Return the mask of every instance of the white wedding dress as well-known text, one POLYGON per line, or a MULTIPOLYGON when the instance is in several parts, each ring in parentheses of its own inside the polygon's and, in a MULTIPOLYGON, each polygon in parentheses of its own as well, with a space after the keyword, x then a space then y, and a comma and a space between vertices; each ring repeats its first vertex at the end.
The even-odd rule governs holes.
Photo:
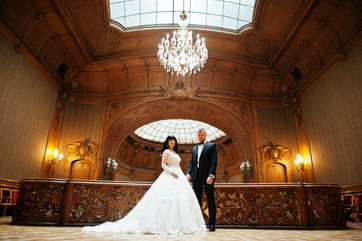
POLYGON ((195 194, 191 186, 187 180, 179 164, 181 160, 180 156, 176 153, 167 149, 163 152, 161 165, 164 170, 138 203, 126 216, 119 220, 114 222, 107 222, 93 227, 89 226, 83 228, 83 232, 99 232, 122 233, 142 233, 165 234, 175 234, 198 233, 206 232, 206 226, 203 218, 202 213, 195 194), (174 178, 171 174, 172 172, 177 174, 179 178, 174 178))

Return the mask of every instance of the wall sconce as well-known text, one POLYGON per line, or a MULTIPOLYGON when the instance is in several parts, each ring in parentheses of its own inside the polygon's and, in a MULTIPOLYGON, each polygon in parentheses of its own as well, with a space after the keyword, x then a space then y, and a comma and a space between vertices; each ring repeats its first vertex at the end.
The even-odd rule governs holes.
POLYGON ((113 159, 110 157, 106 160, 105 165, 105 172, 108 173, 112 173, 116 170, 118 166, 118 162, 114 159, 113 159))
POLYGON ((55 149, 52 154, 52 157, 50 159, 50 165, 59 165, 60 161, 63 159, 64 155, 62 153, 58 153, 60 152, 56 149, 55 149))
POLYGON ((300 154, 297 154, 296 157, 295 162, 294 162, 296 166, 297 169, 301 171, 303 171, 305 169, 305 165, 304 162, 305 162, 303 158, 300 154))
POLYGON ((243 161, 240 165, 240 169, 242 176, 249 177, 252 175, 250 162, 247 160, 248 161, 243 161))
MULTIPOLYGON (((56 149, 54 149, 54 150, 51 157, 49 159, 49 166, 51 166, 50 177, 52 178, 54 174, 54 169, 57 164, 57 166, 59 165, 61 160, 63 159, 64 155, 61 153, 56 149)), ((52 152, 49 150, 47 150, 47 154, 49 154, 52 152)))

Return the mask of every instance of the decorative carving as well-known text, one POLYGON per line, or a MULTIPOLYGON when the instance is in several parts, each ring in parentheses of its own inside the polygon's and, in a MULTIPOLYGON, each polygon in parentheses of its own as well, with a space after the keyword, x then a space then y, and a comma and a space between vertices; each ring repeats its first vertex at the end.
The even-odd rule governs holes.
POLYGON ((251 112, 251 108, 250 105, 241 102, 235 101, 228 101, 217 99, 218 100, 209 98, 208 100, 213 102, 217 104, 222 104, 223 106, 224 107, 229 108, 241 115, 246 124, 252 125, 253 124, 253 120, 251 112))
MULTIPOLYGON (((134 105, 141 102, 155 97, 147 97, 149 98, 139 99, 128 99, 115 102, 113 102, 109 105, 108 106, 108 120, 112 117, 117 113, 122 111, 127 107, 134 105)), ((156 96, 156 98, 158 97, 160 96, 156 96)))
POLYGON ((121 34, 120 31, 114 28, 110 27, 109 27, 104 29, 105 28, 95 30, 91 35, 90 40, 91 45, 95 55, 98 55, 105 54, 116 48, 119 43, 121 34))
POLYGON ((77 142, 73 144, 68 144, 68 153, 75 158, 72 159, 83 159, 86 157, 91 157, 96 158, 98 150, 100 145, 90 142, 89 143, 89 139, 84 140, 86 141, 81 142, 77 142))
POLYGON ((247 52, 251 55, 257 56, 259 57, 263 57, 267 56, 268 53, 270 48, 269 45, 268 41, 263 37, 254 33, 250 33, 246 35, 245 35, 243 39, 243 45, 247 52))
POLYGON ((271 160, 276 161, 285 159, 289 154, 290 153, 290 149, 285 147, 283 147, 280 145, 275 145, 270 141, 269 140, 269 144, 264 146, 260 148, 259 149, 260 152, 263 160, 271 160))
POLYGON ((312 186, 306 187, 306 193, 308 209, 308 214, 310 225, 315 226, 343 226, 345 223, 343 209, 344 204, 341 198, 340 187, 326 187, 318 185, 314 187, 312 186))
POLYGON ((77 77, 75 78, 71 78, 70 82, 69 83, 69 84, 72 89, 76 89, 81 88, 82 84, 81 85, 82 79, 82 78, 77 77))
POLYGON ((51 223, 56 224, 60 222, 60 215, 62 206, 63 192, 65 183, 54 183, 50 182, 44 183, 20 182, 19 198, 18 196, 15 212, 13 216, 13 223, 22 222, 32 222, 51 223))
POLYGON ((123 109, 125 106, 138 102, 137 100, 124 100, 122 101, 114 102, 110 104, 108 108, 109 108, 108 116, 109 118, 111 117, 117 112, 123 109))
POLYGON ((75 185, 73 193, 72 202, 68 219, 68 222, 73 223, 97 223, 117 220, 128 214, 143 196, 149 187, 131 186, 121 185, 123 186, 89 185, 75 185))
MULTIPOLYGON (((276 185, 255 184, 249 185, 235 185, 215 184, 215 194, 217 209, 216 224, 222 225, 285 227, 334 227, 341 228, 345 227, 345 221, 343 217, 343 204, 341 200, 339 185, 296 185, 292 184, 276 185)), ((115 221, 125 216, 138 202, 151 185, 143 183, 103 183, 99 181, 83 183, 74 181, 67 183, 69 181, 37 180, 22 180, 18 201, 13 219, 13 223, 52 224, 80 224, 101 223, 107 221, 115 221), (64 188, 66 184, 66 192, 64 188)), ((207 203, 204 201, 202 205, 203 214, 207 223, 208 215, 207 203)))
POLYGON ((249 105, 242 103, 234 101, 230 102, 229 101, 229 106, 234 110, 241 114, 243 114, 242 115, 248 124, 252 125, 253 123, 253 121, 251 113, 251 107, 249 105))
POLYGON ((178 80, 175 84, 175 88, 176 90, 179 89, 181 90, 185 89, 185 85, 183 81, 182 80, 178 80))
POLYGON ((89 165, 89 173, 83 173, 81 176, 86 179, 90 179, 95 178, 97 156, 99 149, 100 145, 90 142, 87 138, 85 141, 81 142, 77 142, 73 144, 67 144, 68 148, 67 163, 65 167, 66 172, 69 173, 69 178, 72 178, 73 172, 73 168, 77 162, 89 165))
POLYGON ((296 188, 245 188, 246 187, 234 189, 230 188, 220 188, 216 189, 217 217, 217 224, 228 225, 251 225, 274 226, 298 226, 299 222, 299 207, 297 201, 296 188))
POLYGON ((270 143, 259 148, 259 152, 261 157, 261 170, 263 178, 262 182, 287 182, 291 180, 291 167, 292 169, 291 163, 288 159, 289 154, 291 149, 279 145, 275 145, 270 141, 268 142, 270 143), (268 168, 277 168, 278 172, 272 172, 268 171, 268 168))
POLYGON ((166 87, 160 87, 161 90, 160 91, 161 96, 168 98, 179 99, 187 99, 195 96, 198 97, 200 96, 200 91, 199 93, 198 88, 186 88, 184 87, 184 83, 181 81, 176 82, 176 83, 174 88, 166 87))

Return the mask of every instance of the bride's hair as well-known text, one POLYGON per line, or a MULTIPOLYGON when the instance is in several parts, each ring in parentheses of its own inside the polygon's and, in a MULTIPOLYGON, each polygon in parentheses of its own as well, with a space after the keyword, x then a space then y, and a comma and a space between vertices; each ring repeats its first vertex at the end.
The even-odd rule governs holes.
POLYGON ((175 143, 174 150, 177 154, 178 152, 178 144, 177 140, 175 136, 168 136, 164 142, 163 141, 163 145, 162 152, 167 149, 169 149, 169 148, 168 144, 169 140, 175 140, 175 143))

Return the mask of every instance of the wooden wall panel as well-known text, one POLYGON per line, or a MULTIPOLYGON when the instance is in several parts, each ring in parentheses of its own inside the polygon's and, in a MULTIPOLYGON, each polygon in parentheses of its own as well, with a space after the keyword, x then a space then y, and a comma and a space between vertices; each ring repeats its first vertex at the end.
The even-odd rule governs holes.
POLYGON ((362 45, 353 51, 346 61, 340 63, 330 72, 307 91, 302 98, 303 110, 310 139, 316 182, 331 183, 337 183, 345 185, 359 184, 362 183, 362 157, 361 153, 362 131, 362 45))
MULTIPOLYGON (((87 139, 92 142, 96 142, 98 145, 101 142, 100 137, 101 139, 100 133, 102 120, 103 110, 103 106, 99 105, 77 104, 68 103, 65 105, 65 109, 58 146, 59 152, 62 152, 65 156, 65 160, 67 157, 67 144, 71 144, 79 141, 83 141, 87 139)), ((58 166, 57 166, 54 172, 54 177, 66 177, 64 161, 58 166)))
POLYGON ((142 88, 146 88, 146 84, 145 75, 143 71, 144 70, 139 70, 141 71, 130 71, 128 72, 129 76, 129 84, 130 88, 135 88, 133 89, 142 88))
POLYGON ((12 46, 0 36, 0 137, 0 177, 3 178, 19 180, 23 178, 36 177, 40 177, 40 171, 45 150, 49 127, 55 111, 56 98, 57 94, 55 90, 48 81, 29 64, 25 60, 21 55, 16 54, 12 46))
POLYGON ((235 91, 241 94, 246 94, 250 93, 250 80, 246 78, 242 75, 237 75, 235 79, 234 85, 235 87, 235 91))
POLYGON ((195 78, 194 83, 195 81, 195 86, 202 88, 210 88, 211 83, 212 73, 210 71, 202 70, 193 78, 195 78))
MULTIPOLYGON (((294 163, 295 158, 298 151, 298 143, 293 118, 293 114, 291 109, 285 108, 257 108, 257 148, 268 144, 268 141, 272 141, 276 145, 280 145, 291 149, 289 156, 289 161, 292 162, 292 172, 291 181, 301 181, 300 173, 296 169, 294 163)), ((263 181, 260 176, 259 178, 260 182, 264 182, 263 181)))
POLYGON ((163 69, 161 70, 151 70, 150 73, 150 77, 151 87, 155 87, 166 86, 166 77, 165 70, 163 69))
POLYGON ((228 72, 224 72, 220 71, 220 72, 215 73, 212 80, 212 87, 213 89, 222 90, 228 90, 229 88, 230 83, 233 79, 233 78, 232 74, 228 72))
POLYGON ((128 84, 127 75, 125 72, 120 72, 116 74, 114 74, 109 76, 110 88, 111 91, 117 91, 124 90, 128 88, 128 84))

